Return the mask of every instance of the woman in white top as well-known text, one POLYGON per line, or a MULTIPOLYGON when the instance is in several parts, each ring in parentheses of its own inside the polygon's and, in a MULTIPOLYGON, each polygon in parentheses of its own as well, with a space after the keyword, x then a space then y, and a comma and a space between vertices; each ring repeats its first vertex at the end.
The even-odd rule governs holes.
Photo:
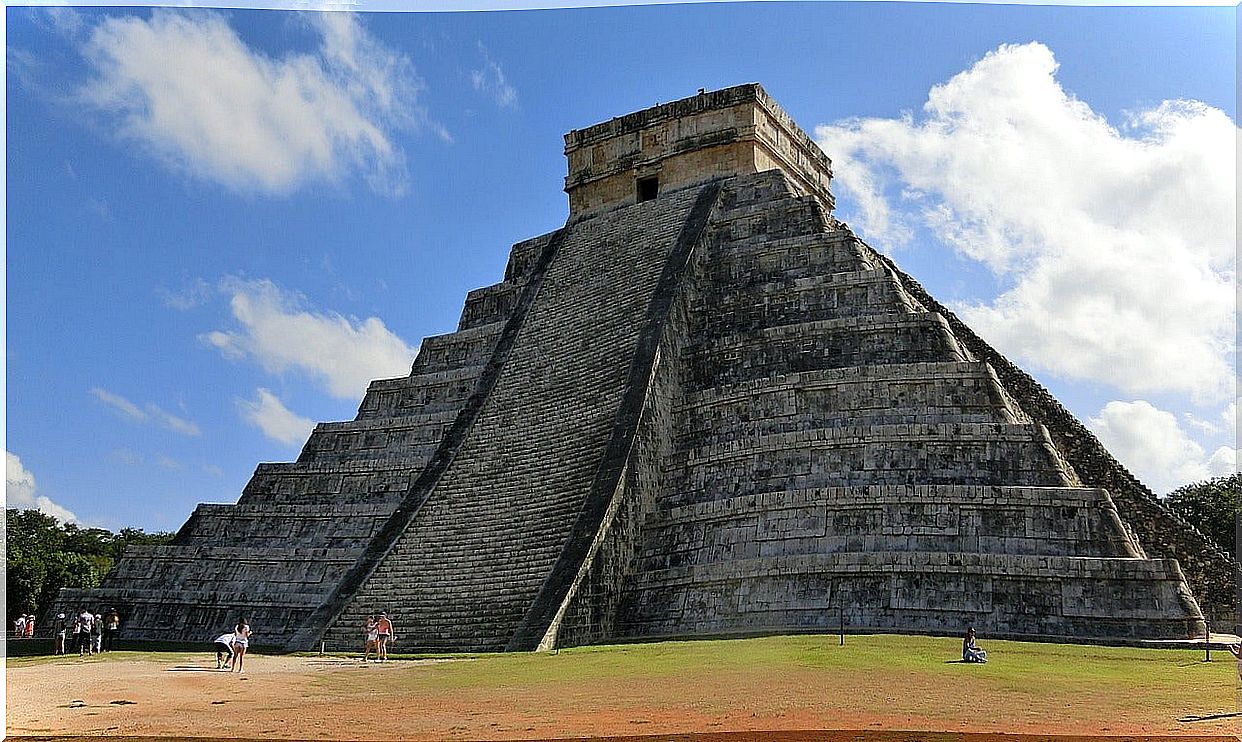
POLYGON ((377 648, 379 637, 377 623, 373 615, 369 615, 364 628, 365 637, 364 654, 364 662, 369 661, 369 655, 374 651, 378 654, 377 648))
POLYGON ((243 659, 248 647, 248 641, 251 634, 250 628, 244 619, 241 619, 235 628, 233 636, 232 646, 234 651, 233 664, 234 669, 238 672, 243 671, 243 659))

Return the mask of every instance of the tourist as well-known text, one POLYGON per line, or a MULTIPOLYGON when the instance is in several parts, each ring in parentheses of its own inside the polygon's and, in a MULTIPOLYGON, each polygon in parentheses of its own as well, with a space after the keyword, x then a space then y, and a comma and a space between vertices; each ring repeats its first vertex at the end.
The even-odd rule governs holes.
POLYGON ((1237 665, 1239 680, 1242 680, 1242 641, 1227 645, 1227 648, 1230 653, 1237 658, 1237 665))
POLYGON ((77 643, 80 657, 89 652, 91 647, 90 641, 91 633, 94 623, 94 615, 90 613, 88 609, 83 607, 77 617, 76 643, 77 643))
POLYGON ((14 623, 14 635, 19 638, 25 636, 26 618, 26 614, 20 614, 14 623))
POLYGON ((26 623, 24 633, 25 638, 33 638, 36 619, 33 613, 26 616, 26 623))
POLYGON ((102 639, 104 618, 102 612, 98 608, 95 614, 90 633, 91 651, 91 655, 102 653, 102 639))
POLYGON ((963 662, 972 663, 982 663, 987 662, 987 653, 976 645, 976 636, 974 628, 970 626, 963 643, 962 658, 963 662))
POLYGON ((216 670, 222 669, 229 670, 235 655, 233 644, 233 640, 235 632, 231 631, 221 635, 214 640, 214 647, 216 651, 217 665, 216 670))
POLYGON ((232 636, 232 646, 234 651, 233 660, 233 669, 239 672, 243 672, 243 659, 248 647, 249 639, 252 631, 243 617, 236 626, 232 636))
POLYGON ((57 614, 56 618, 53 625, 54 649, 54 655, 61 655, 65 654, 68 625, 64 612, 57 614))
POLYGON ((81 608, 72 615, 70 620, 71 626, 70 632, 71 640, 70 648, 78 648, 80 644, 81 621, 80 616, 81 608))
POLYGON ((364 629, 364 662, 368 662, 370 653, 376 651, 378 660, 378 641, 379 637, 376 618, 373 614, 368 616, 364 629))
POLYGON ((382 612, 376 624, 377 640, 377 661, 386 661, 387 657, 387 650, 389 645, 394 639, 393 625, 386 612, 382 612))
POLYGON ((118 612, 114 609, 108 609, 103 628, 102 639, 102 651, 113 651, 113 644, 115 637, 119 630, 120 622, 120 618, 118 612))

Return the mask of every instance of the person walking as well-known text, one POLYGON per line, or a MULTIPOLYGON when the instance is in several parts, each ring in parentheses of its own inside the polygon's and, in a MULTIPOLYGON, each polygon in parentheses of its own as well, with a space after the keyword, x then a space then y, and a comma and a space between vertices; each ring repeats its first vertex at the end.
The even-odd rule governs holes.
POLYGON ((232 647, 234 651, 233 658, 233 669, 238 672, 243 672, 243 660, 247 650, 251 631, 245 618, 239 620, 233 633, 232 643, 232 647))
POLYGON ((14 636, 19 638, 25 636, 26 618, 26 614, 20 614, 14 623, 14 636))

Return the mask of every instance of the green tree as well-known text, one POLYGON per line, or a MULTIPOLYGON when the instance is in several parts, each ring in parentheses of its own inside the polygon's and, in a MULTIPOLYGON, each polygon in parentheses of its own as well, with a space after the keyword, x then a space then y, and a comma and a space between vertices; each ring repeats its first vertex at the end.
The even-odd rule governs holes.
POLYGON ((1235 521, 1237 514, 1239 490, 1242 486, 1242 475, 1236 473, 1230 476, 1216 478, 1183 486, 1169 494, 1166 504, 1237 559, 1235 521))
POLYGON ((127 545, 168 543, 174 535, 170 533, 146 533, 140 529, 126 528, 115 534, 102 528, 81 528, 73 523, 61 524, 53 517, 34 510, 7 509, 5 526, 7 571, 6 578, 8 614, 6 618, 10 623, 20 614, 32 613, 39 616, 53 601, 62 587, 89 588, 97 586, 127 545))

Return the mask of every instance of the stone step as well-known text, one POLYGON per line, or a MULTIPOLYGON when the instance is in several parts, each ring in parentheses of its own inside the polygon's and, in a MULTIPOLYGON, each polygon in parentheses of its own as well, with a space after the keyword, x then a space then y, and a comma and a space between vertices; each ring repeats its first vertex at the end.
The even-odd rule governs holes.
POLYGON ((819 204, 813 197, 795 196, 773 201, 757 203, 715 213, 708 229, 707 239, 711 242, 730 242, 749 239, 762 238, 777 240, 825 231, 826 219, 819 204))
POLYGON ((195 545, 191 546, 163 545, 138 547, 127 550, 127 558, 119 561, 101 584, 105 587, 152 588, 174 585, 181 589, 264 594, 283 592, 326 592, 335 586, 335 582, 356 559, 361 549, 328 548, 195 545))
POLYGON ((502 320, 474 327, 446 334, 424 337, 411 371, 412 375, 451 370, 471 366, 481 366, 487 362, 506 323, 502 320))
POLYGON ((127 552, 146 560, 157 561, 170 560, 174 561, 197 560, 246 564, 292 563, 314 561, 345 561, 353 558, 355 551, 351 549, 317 547, 298 545, 288 545, 278 548, 253 549, 243 546, 199 545, 189 548, 173 544, 135 545, 127 547, 127 552))
POLYGON ((773 491, 677 506, 661 507, 653 513, 649 524, 659 526, 687 520, 706 521, 739 517, 751 512, 773 511, 821 506, 837 509, 868 508, 904 503, 919 504, 959 504, 964 507, 1020 508, 1025 507, 1064 507, 1078 509, 1099 508, 1105 510, 1116 509, 1105 489, 1078 486, 946 485, 884 485, 833 487, 773 491))
POLYGON ((821 488, 773 492, 657 510, 647 522, 640 565, 646 570, 782 555, 843 552, 904 551, 1029 554, 1106 557, 1138 557, 1142 555, 1121 524, 1111 498, 1104 490, 1079 488, 990 487, 941 485, 821 488))
POLYGON ((116 608, 121 618, 120 638, 128 640, 200 642, 206 644, 222 633, 231 630, 239 620, 246 620, 252 628, 251 649, 281 649, 291 632, 306 621, 323 599, 322 593, 289 591, 262 593, 256 590, 181 589, 162 585, 159 589, 144 586, 137 589, 104 587, 88 590, 67 589, 63 591, 51 611, 68 613, 82 606, 103 610, 116 608))
POLYGON ((640 573, 631 581, 622 599, 619 635, 629 638, 729 633, 746 631, 835 630, 843 614, 850 630, 885 630, 961 634, 972 624, 986 634, 989 626, 1004 626, 1008 633, 1051 638, 1144 638, 1190 634, 1203 628, 1197 607, 1182 591, 1182 574, 1174 560, 924 552, 880 552, 778 556, 640 573))
POLYGON ((673 467, 684 462, 684 474, 671 482, 670 504, 688 504, 690 497, 709 500, 768 491, 819 487, 896 484, 939 484, 1061 486, 1076 485, 1041 426, 1005 424, 950 424, 946 425, 883 425, 812 430, 764 435, 750 439, 692 449, 673 457, 673 467))
POLYGON ((1030 419, 1003 390, 989 366, 979 362, 950 362, 851 367, 792 374, 703 390, 689 395, 686 403, 680 408, 682 423, 677 436, 681 446, 719 444, 766 434, 823 428, 893 424, 980 423, 1027 423, 1030 419))
MULTIPOLYGON (((207 608, 226 608, 234 621, 239 615, 255 615, 241 611, 264 607, 313 609, 323 601, 322 591, 304 592, 290 590, 266 594, 259 591, 248 591, 244 597, 232 590, 162 588, 155 592, 146 586, 117 588, 102 586, 87 590, 67 589, 61 599, 64 604, 79 604, 88 606, 124 604, 132 606, 143 605, 176 607, 171 613, 184 613, 187 606, 203 606, 207 608)), ((136 629, 137 618, 131 610, 123 614, 123 630, 126 637, 136 629)))
MULTIPOLYGON (((498 574, 521 573, 526 565, 543 563, 557 556, 564 537, 560 539, 532 535, 524 537, 512 532, 496 535, 504 539, 507 548, 503 552, 492 547, 487 538, 476 535, 471 541, 452 544, 431 543, 419 548, 407 548, 391 553, 389 559, 377 569, 377 573, 391 572, 409 577, 416 582, 419 575, 429 576, 427 582, 441 585, 447 593, 468 584, 491 586, 498 574), (454 582, 442 582, 433 578, 444 569, 448 569, 458 576, 454 582), (470 573, 472 568, 479 565, 487 565, 487 574, 475 575, 470 573)), ((534 524, 534 528, 541 528, 546 524, 534 524)), ((560 524, 566 528, 570 524, 560 524)))
POLYGON ((710 270, 716 286, 740 287, 766 281, 795 279, 849 272, 878 269, 883 267, 870 250, 847 231, 813 232, 776 240, 761 237, 722 243, 711 248, 710 270))
POLYGON ((508 320, 520 296, 525 283, 520 281, 510 282, 507 281, 472 290, 468 293, 458 326, 458 332, 508 320))
POLYGON ((957 341, 940 315, 929 313, 912 313, 809 321, 717 336, 699 337, 690 348, 691 390, 697 390, 800 372, 860 366, 974 360, 957 341))
POLYGON ((227 517, 268 518, 273 520, 296 519, 317 520, 322 519, 326 520, 377 517, 384 517, 394 509, 392 503, 374 503, 340 504, 330 512, 309 509, 297 504, 237 504, 201 503, 195 508, 195 513, 207 517, 227 517))
POLYGON ((398 428, 413 428, 431 426, 450 426, 456 418, 456 411, 435 411, 437 412, 418 413, 381 418, 371 418, 317 423, 315 432, 334 433, 356 432, 361 433, 398 428))
MULTIPOLYGON (((451 652, 499 652, 505 649, 507 638, 516 629, 512 623, 481 620, 474 613, 448 612, 414 616, 392 607, 399 604, 400 598, 394 595, 392 602, 379 605, 370 610, 347 614, 325 637, 325 645, 332 650, 354 650, 362 647, 362 631, 368 614, 386 611, 393 622, 395 635, 389 651, 395 653, 451 652), (434 622, 423 619, 433 618, 434 622)), ((485 608, 495 614, 512 613, 514 608, 508 605, 491 604, 485 608)))
POLYGON ((716 207, 718 212, 724 212, 799 196, 789 180, 777 171, 765 171, 756 174, 732 178, 721 193, 716 207))
POLYGON ((714 310, 706 314, 704 327, 713 332, 724 333, 793 324, 807 321, 871 315, 921 313, 921 307, 908 295, 889 271, 882 269, 842 272, 825 275, 759 281, 744 287, 732 286, 706 298, 714 310))
POLYGON ((452 521, 438 520, 438 524, 448 532, 465 527, 478 534, 480 527, 503 527, 507 530, 521 531, 521 524, 510 525, 513 513, 512 507, 521 505, 523 518, 533 524, 556 519, 576 512, 580 503, 580 498, 562 497, 550 498, 546 501, 538 501, 538 491, 525 488, 520 488, 505 492, 489 493, 488 498, 455 498, 451 505, 446 505, 446 512, 452 512, 452 521))
POLYGON ((404 417, 419 414, 457 413, 474 391, 483 365, 464 365, 460 367, 441 371, 418 373, 395 379, 379 380, 372 382, 360 405, 357 420, 381 418, 404 417))
POLYGON ((402 430, 376 432, 366 436, 346 434, 334 440, 328 439, 324 444, 338 447, 333 449, 304 449, 297 461, 328 464, 337 463, 367 463, 377 466, 406 466, 423 468, 436 452, 440 442, 440 437, 430 440, 417 440, 431 431, 406 428, 402 430))
POLYGON ((525 283, 531 276, 540 257, 548 243, 555 237, 556 233, 551 232, 513 244, 505 270, 504 281, 512 283, 525 283))
POLYGON ((277 547, 295 543, 316 548, 357 548, 365 545, 396 507, 394 502, 335 506, 330 509, 311 508, 295 505, 199 505, 191 518, 177 534, 177 544, 181 546, 207 545, 265 547, 277 547))
POLYGON ((238 504, 253 505, 302 504, 308 506, 358 505, 362 504, 398 501, 403 497, 421 470, 423 462, 395 461, 351 461, 347 462, 309 462, 260 464, 244 490, 238 504))
POLYGON ((763 182, 754 181, 748 184, 738 183, 724 189, 726 193, 731 192, 733 197, 723 195, 718 201, 712 216, 711 227, 715 228, 735 221, 746 221, 764 217, 769 214, 790 209, 799 209, 815 201, 774 180, 763 182))
POLYGON ((342 462, 366 460, 386 460, 408 458, 411 465, 422 466, 434 453, 445 433, 452 425, 458 415, 454 410, 437 413, 317 424, 298 457, 298 462, 342 462))

